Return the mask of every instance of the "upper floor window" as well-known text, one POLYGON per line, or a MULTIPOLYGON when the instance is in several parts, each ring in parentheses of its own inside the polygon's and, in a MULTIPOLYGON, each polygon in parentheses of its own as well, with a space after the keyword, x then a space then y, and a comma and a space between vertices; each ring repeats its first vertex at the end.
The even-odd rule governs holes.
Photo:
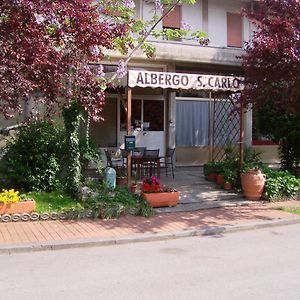
POLYGON ((172 12, 171 10, 168 15, 163 18, 163 28, 179 29, 181 26, 181 6, 177 5, 173 8, 172 12))
POLYGON ((227 12, 227 46, 230 47, 235 47, 242 48, 243 42, 242 22, 242 17, 240 14, 227 12))

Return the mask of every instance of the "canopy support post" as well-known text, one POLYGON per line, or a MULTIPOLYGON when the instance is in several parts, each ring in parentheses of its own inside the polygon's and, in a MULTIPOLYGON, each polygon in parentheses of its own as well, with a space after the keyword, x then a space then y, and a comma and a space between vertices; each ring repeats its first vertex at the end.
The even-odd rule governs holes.
MULTIPOLYGON (((131 87, 127 87, 127 135, 129 135, 132 133, 131 130, 132 112, 132 89, 131 87)), ((127 183, 128 187, 130 186, 131 182, 131 167, 132 169, 131 163, 131 159, 132 159, 131 155, 131 151, 129 151, 127 157, 127 183)))
POLYGON ((242 98, 241 97, 240 112, 240 135, 239 152, 239 156, 240 168, 244 167, 243 166, 244 160, 244 107, 242 98))

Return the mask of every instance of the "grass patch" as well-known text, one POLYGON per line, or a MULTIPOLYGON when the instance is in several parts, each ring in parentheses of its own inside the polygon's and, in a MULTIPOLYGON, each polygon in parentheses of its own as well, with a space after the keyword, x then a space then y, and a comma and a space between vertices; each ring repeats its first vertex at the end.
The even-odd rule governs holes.
POLYGON ((280 210, 291 213, 300 215, 300 206, 296 206, 298 207, 284 207, 280 208, 280 210))
POLYGON ((70 209, 80 203, 76 200, 66 195, 59 191, 54 191, 50 193, 46 192, 38 192, 34 191, 23 195, 27 197, 34 199, 36 202, 36 209, 35 211, 40 213, 47 212, 59 212, 70 209))

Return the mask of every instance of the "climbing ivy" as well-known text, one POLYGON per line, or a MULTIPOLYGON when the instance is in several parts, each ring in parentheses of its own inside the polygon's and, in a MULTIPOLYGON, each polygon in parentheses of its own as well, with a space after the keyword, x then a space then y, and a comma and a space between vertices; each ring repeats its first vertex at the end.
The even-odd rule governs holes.
POLYGON ((66 191, 70 196, 77 197, 80 188, 81 172, 80 158, 79 139, 79 130, 80 120, 82 109, 76 101, 73 101, 70 106, 63 109, 63 115, 66 133, 66 163, 67 167, 66 174, 66 185, 65 187, 66 191))

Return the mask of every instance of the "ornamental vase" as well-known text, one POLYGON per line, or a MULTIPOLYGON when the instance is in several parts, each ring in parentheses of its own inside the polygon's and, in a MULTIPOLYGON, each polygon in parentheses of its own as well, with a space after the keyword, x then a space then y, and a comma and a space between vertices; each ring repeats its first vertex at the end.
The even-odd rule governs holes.
POLYGON ((262 195, 264 188, 266 177, 260 170, 254 169, 250 169, 245 173, 241 175, 241 182, 244 195, 245 198, 247 199, 256 201, 260 199, 262 195))

